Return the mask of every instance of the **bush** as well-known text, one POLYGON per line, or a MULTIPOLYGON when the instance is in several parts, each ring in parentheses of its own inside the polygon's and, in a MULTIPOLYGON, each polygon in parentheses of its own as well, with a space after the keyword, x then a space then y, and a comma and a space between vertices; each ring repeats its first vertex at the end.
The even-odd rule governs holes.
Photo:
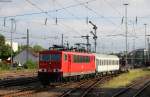
POLYGON ((10 64, 8 64, 5 62, 0 62, 0 70, 9 70, 10 68, 10 64))
POLYGON ((37 63, 32 61, 33 60, 28 60, 25 64, 24 68, 25 67, 28 69, 36 69, 37 67, 37 63))

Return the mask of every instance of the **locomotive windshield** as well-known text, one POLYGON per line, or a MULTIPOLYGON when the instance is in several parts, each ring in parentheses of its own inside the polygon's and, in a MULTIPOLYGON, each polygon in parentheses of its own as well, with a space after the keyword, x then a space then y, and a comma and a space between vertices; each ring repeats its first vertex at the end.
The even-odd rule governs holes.
POLYGON ((40 61, 59 61, 61 57, 60 54, 40 54, 40 61))

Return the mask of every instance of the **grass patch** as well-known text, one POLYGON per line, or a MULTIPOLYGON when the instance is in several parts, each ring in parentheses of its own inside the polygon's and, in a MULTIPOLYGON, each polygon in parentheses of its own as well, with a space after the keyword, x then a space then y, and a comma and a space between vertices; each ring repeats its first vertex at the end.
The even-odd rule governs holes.
POLYGON ((105 83, 102 87, 105 88, 117 88, 126 86, 136 79, 142 77, 149 75, 150 75, 150 70, 136 69, 137 70, 132 70, 128 73, 122 74, 117 77, 116 77, 109 81, 105 83))

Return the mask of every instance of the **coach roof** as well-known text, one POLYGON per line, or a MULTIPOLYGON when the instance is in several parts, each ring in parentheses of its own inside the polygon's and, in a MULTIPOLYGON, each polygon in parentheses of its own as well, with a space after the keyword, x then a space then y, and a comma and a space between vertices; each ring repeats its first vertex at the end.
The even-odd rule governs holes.
POLYGON ((95 54, 96 58, 109 59, 114 59, 119 60, 119 57, 115 55, 102 54, 95 54))

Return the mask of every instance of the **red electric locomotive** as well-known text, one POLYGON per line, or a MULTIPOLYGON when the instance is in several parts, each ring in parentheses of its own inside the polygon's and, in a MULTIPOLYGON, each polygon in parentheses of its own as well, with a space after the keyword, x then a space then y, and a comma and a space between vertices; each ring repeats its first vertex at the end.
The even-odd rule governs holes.
POLYGON ((50 50, 46 50, 48 51, 43 51, 39 53, 40 58, 39 59, 39 67, 38 76, 40 80, 43 84, 47 84, 51 81, 58 81, 65 78, 76 77, 80 77, 82 75, 91 75, 95 73, 95 57, 92 53, 78 52, 72 51, 68 51, 50 50))

